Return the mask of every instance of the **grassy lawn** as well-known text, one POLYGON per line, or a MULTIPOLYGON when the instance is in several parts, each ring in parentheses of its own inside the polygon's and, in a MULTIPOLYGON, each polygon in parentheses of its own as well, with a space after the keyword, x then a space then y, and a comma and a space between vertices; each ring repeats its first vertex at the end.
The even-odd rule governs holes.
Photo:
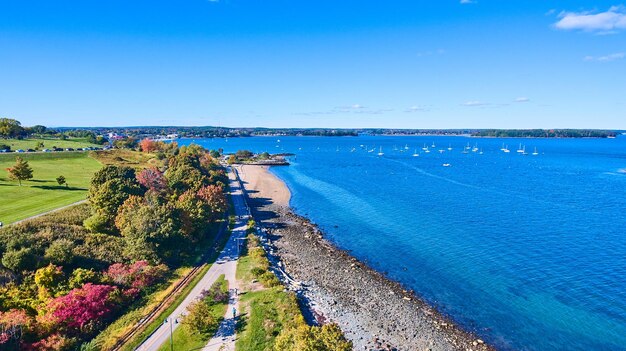
POLYGON ((236 350, 256 351, 272 350, 274 345, 274 341, 280 332, 288 326, 293 326, 295 317, 301 315, 296 299, 294 294, 284 292, 282 287, 276 287, 272 288, 245 292, 240 301, 243 307, 242 311, 246 317, 244 322, 238 331, 238 337, 236 343, 236 350))
POLYGON ((157 159, 155 155, 127 149, 110 149, 112 150, 94 151, 90 152, 91 157, 96 159, 106 165, 114 165, 127 166, 135 168, 144 168, 154 166, 158 167, 162 165, 162 161, 157 159))
MULTIPOLYGON (((176 329, 173 334, 173 344, 175 350, 199 350, 203 348, 211 338, 217 330, 217 329, 209 331, 204 334, 196 334, 192 333, 183 325, 182 325, 176 329)), ((211 306, 211 314, 219 324, 225 315, 227 307, 227 303, 218 303, 211 306)), ((214 285, 219 285, 221 290, 227 292, 228 290, 228 281, 225 280, 225 276, 221 275, 216 281, 214 285)), ((159 351, 170 351, 170 342, 168 341, 159 348, 159 351)))
POLYGON ((9 180, 6 170, 15 163, 16 154, 0 154, 0 208, 0 220, 6 224, 51 210, 85 199, 91 177, 102 165, 96 160, 90 157, 85 152, 65 152, 59 153, 19 154, 19 156, 28 161, 33 171, 33 180, 22 182, 22 186, 18 186, 18 182, 9 180), (62 175, 66 178, 69 187, 59 186, 54 178, 62 175))
POLYGON ((73 138, 63 140, 56 138, 33 138, 29 139, 0 139, 0 144, 9 145, 13 151, 20 149, 24 150, 31 149, 36 149, 40 142, 44 144, 43 148, 51 149, 55 147, 62 148, 71 148, 98 147, 102 147, 102 145, 98 145, 87 142, 85 139, 73 138))

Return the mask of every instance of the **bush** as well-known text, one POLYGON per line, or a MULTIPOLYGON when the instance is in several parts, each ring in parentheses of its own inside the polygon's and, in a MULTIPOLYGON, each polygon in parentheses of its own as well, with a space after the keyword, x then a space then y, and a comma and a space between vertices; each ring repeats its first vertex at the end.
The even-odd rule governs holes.
POLYGON ((266 270, 260 267, 255 267, 251 269, 251 272, 254 276, 258 278, 262 275, 267 272, 266 270))
POLYGON ((12 250, 5 252, 3 256, 1 261, 3 266, 15 272, 20 272, 28 270, 33 271, 36 269, 37 263, 37 257, 33 254, 33 250, 29 248, 23 248, 19 250, 12 250))
POLYGON ((93 233, 98 233, 105 232, 107 229, 107 219, 103 216, 99 214, 94 214, 86 219, 83 223, 84 227, 88 230, 93 233))
POLYGON ((74 258, 72 251, 74 247, 74 242, 68 239, 58 239, 53 241, 50 245, 46 250, 44 256, 48 261, 54 264, 63 266, 71 264, 74 258))

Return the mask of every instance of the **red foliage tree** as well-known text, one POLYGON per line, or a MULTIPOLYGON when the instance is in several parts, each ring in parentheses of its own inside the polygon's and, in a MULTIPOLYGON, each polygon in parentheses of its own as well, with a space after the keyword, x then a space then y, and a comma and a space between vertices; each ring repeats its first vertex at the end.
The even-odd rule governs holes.
POLYGON ((140 141, 139 145, 140 147, 143 152, 152 152, 158 150, 158 143, 148 138, 146 138, 140 141))
MULTIPOLYGON (((119 263, 114 264, 110 266, 104 275, 116 284, 138 290, 142 290, 154 284, 163 278, 167 269, 164 265, 154 266, 149 265, 147 261, 138 261, 130 265, 126 265, 119 263)), ((133 291, 128 291, 127 294, 133 295, 133 291)))
POLYGON ((64 325, 71 329, 78 331, 83 331, 85 327, 91 324, 97 324, 110 317, 114 310, 116 303, 113 298, 114 293, 118 290, 116 287, 108 285, 98 285, 87 282, 83 287, 71 290, 67 295, 53 299, 48 305, 48 309, 50 314, 50 320, 56 324, 64 325))
POLYGON ((227 208, 227 200, 222 188, 222 187, 215 185, 209 185, 204 187, 203 187, 198 190, 198 196, 209 204, 210 208, 213 213, 214 219, 217 214, 225 212, 227 208))
POLYGON ((167 189, 167 181, 163 175, 164 174, 155 168, 146 168, 139 173, 136 177, 139 183, 144 186, 144 187, 154 191, 161 192, 167 189))

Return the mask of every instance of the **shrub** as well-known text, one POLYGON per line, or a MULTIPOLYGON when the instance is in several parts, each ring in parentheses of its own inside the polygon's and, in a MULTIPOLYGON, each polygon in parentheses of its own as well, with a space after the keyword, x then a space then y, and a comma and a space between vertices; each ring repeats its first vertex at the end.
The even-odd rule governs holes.
POLYGON ((50 245, 46 250, 44 256, 48 261, 56 265, 69 265, 72 263, 74 256, 72 252, 74 246, 74 242, 68 239, 58 239, 53 241, 50 245))
POLYGON ((3 266, 17 273, 27 270, 35 270, 37 265, 37 258, 34 254, 32 249, 28 248, 24 248, 17 250, 12 250, 5 252, 3 256, 1 261, 3 266))

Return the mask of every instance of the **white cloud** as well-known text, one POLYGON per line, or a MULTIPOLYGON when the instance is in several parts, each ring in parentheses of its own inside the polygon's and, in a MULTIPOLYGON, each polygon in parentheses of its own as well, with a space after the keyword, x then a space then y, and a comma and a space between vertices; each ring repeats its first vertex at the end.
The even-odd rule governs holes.
POLYGON ((626 53, 621 52, 619 53, 615 53, 603 56, 586 56, 582 59, 585 61, 592 62, 590 61, 603 62, 609 62, 626 58, 626 53))
POLYGON ((553 25, 558 29, 565 30, 579 30, 589 32, 596 32, 602 34, 614 33, 618 31, 626 28, 626 8, 623 6, 612 6, 608 11, 596 13, 587 11, 581 12, 561 12, 559 15, 560 20, 553 25))
POLYGON ((460 4, 474 4, 478 2, 474 0, 460 0, 460 4))
POLYGON ((530 100, 529 98, 525 97, 519 97, 514 100, 514 101, 518 103, 522 103, 529 102, 530 100))
POLYGON ((404 112, 408 113, 423 112, 429 111, 428 107, 420 106, 414 105, 416 106, 412 106, 404 111, 404 112))
POLYGON ((479 101, 468 101, 462 104, 463 106, 472 107, 477 107, 490 105, 490 104, 485 102, 479 101))

